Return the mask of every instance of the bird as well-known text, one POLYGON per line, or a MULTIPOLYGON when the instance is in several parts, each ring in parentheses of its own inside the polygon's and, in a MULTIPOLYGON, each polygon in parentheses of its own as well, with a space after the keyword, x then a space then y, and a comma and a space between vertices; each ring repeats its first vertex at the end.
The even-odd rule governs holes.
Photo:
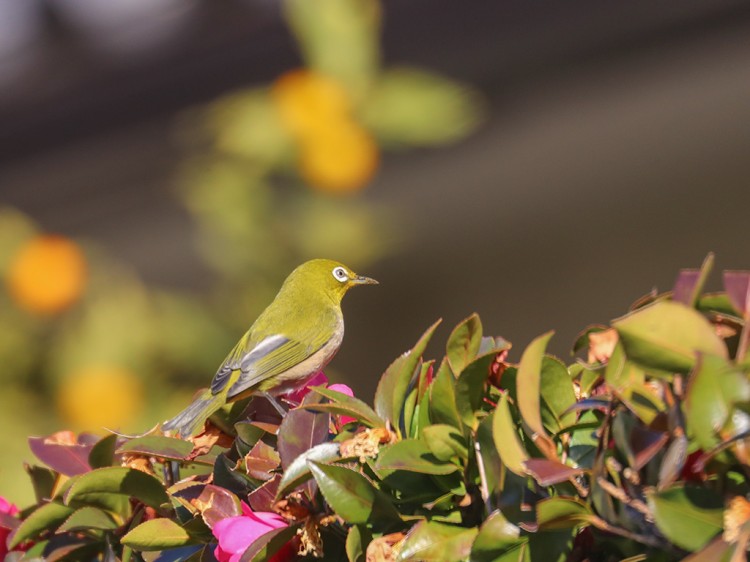
POLYGON ((269 399, 282 416, 286 413, 274 398, 302 387, 311 378, 328 364, 341 346, 344 334, 344 323, 341 302, 348 290, 356 286, 378 284, 374 279, 356 274, 349 267, 331 259, 313 259, 300 265, 289 274, 274 299, 260 315, 231 351, 215 373, 209 388, 204 390, 187 408, 161 425, 162 431, 186 439, 202 428, 209 417, 225 404, 254 395, 259 395, 269 399))

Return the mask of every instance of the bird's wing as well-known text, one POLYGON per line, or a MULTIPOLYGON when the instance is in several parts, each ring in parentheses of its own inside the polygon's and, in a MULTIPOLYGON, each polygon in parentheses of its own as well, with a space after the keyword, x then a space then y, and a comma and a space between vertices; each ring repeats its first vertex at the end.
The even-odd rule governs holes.
POLYGON ((297 340, 281 335, 273 335, 262 340, 248 351, 243 350, 242 340, 218 370, 211 384, 211 391, 215 394, 223 390, 232 377, 232 372, 239 371, 239 377, 232 381, 231 392, 233 396, 252 388, 269 378, 284 372, 305 360, 325 345, 328 341, 319 338, 314 340, 309 344, 304 344, 297 340))

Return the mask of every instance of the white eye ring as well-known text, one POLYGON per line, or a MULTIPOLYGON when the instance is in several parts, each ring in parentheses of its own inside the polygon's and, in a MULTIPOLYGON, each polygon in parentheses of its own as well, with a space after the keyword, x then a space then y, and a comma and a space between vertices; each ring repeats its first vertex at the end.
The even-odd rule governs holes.
POLYGON ((342 267, 337 267, 332 270, 333 277, 337 280, 341 282, 348 281, 349 277, 347 271, 342 267))

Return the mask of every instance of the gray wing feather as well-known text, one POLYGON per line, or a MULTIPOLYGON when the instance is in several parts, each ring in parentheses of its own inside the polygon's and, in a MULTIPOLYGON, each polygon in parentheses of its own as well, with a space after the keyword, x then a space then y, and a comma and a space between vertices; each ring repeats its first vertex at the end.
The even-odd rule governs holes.
POLYGON ((238 369, 245 375, 250 373, 257 362, 271 353, 291 341, 282 335, 274 335, 264 339, 248 352, 240 355, 234 352, 224 362, 215 375, 212 381, 211 388, 211 392, 215 394, 222 390, 226 384, 232 372, 238 369))

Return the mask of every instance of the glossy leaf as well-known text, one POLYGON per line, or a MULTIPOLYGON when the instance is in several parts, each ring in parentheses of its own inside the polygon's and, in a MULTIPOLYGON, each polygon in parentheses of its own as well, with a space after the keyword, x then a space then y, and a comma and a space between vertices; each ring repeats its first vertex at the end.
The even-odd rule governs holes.
POLYGON ((340 456, 338 443, 322 443, 311 448, 297 457, 286 469, 282 475, 277 494, 278 497, 282 496, 287 494, 311 477, 311 473, 307 461, 309 460, 327 463, 339 459, 340 456))
POLYGON ((476 357, 480 347, 482 339, 482 324, 479 316, 475 313, 470 316, 457 325, 449 336, 446 348, 446 356, 449 364, 454 374, 458 376, 476 357))
POLYGON ((520 440, 516 426, 511 415, 508 395, 504 392, 493 415, 493 438, 499 455, 504 465, 514 473, 520 476, 526 476, 525 461, 529 458, 527 453, 520 440))
POLYGON ((89 454, 88 461, 92 469, 105 467, 115 465, 115 453, 119 439, 117 435, 113 434, 100 439, 92 448, 89 454))
POLYGON ((540 530, 545 530, 570 528, 591 522, 594 516, 589 507, 583 501, 567 497, 557 496, 539 501, 536 505, 537 522, 540 530))
POLYGON ((398 426, 403 405, 405 401, 409 385, 415 373, 425 349, 440 322, 439 320, 428 328, 411 350, 407 351, 393 362, 386 370, 382 376, 377 387, 374 400, 375 410, 380 418, 384 420, 390 420, 393 425, 398 426))
POLYGON ((88 459, 94 444, 62 442, 55 437, 59 434, 43 438, 32 437, 28 439, 30 449, 38 459, 54 470, 67 476, 72 476, 85 473, 91 470, 88 459))
POLYGON ((661 492, 652 492, 647 494, 648 504, 659 530, 671 541, 678 546, 687 550, 692 551, 701 549, 716 535, 723 530, 723 502, 721 498, 708 489, 691 486, 676 486, 661 492))
POLYGON ((347 536, 345 545, 348 562, 365 562, 367 546, 372 539, 371 535, 364 526, 359 526, 355 525, 350 527, 347 536))
POLYGON ((75 511, 74 508, 55 502, 51 502, 41 506, 28 515, 16 530, 13 535, 9 543, 9 548, 13 549, 21 543, 34 538, 46 530, 55 530, 75 511))
POLYGON ((401 549, 397 560, 401 561, 416 560, 427 562, 453 562, 465 559, 470 555, 472 545, 478 534, 478 528, 467 528, 428 521, 421 521, 414 526, 407 536, 401 549))
POLYGON ((713 326, 699 313, 693 309, 678 303, 667 301, 659 301, 614 321, 613 325, 617 330, 628 358, 644 366, 668 371, 687 372, 694 366, 698 352, 727 358, 727 351, 723 342, 715 333, 713 326))
POLYGON ((528 459, 523 463, 526 470, 537 482, 541 486, 549 486, 563 482, 568 480, 583 473, 581 469, 568 466, 563 463, 546 459, 528 459))
POLYGON ((122 467, 109 467, 94 470, 79 477, 69 489, 65 499, 67 504, 75 502, 86 502, 88 497, 96 495, 107 494, 123 495, 137 499, 147 505, 156 509, 160 508, 162 504, 169 504, 169 499, 163 485, 157 478, 139 470, 122 467))
POLYGON ((554 457, 554 445, 548 437, 543 424, 541 412, 541 374, 546 346, 554 332, 549 332, 534 339, 524 351, 519 364, 516 379, 518 407, 519 411, 531 438, 540 450, 548 457, 554 457))
POLYGON ((352 417, 362 422, 369 427, 384 427, 385 423, 366 403, 355 397, 351 397, 343 393, 320 386, 317 386, 310 389, 332 401, 329 403, 321 403, 309 404, 305 406, 306 409, 314 411, 324 411, 352 417))
POLYGON ((438 460, 443 461, 447 461, 455 457, 466 460, 468 457, 468 450, 464 435, 452 426, 441 424, 435 424, 427 427, 423 430, 423 439, 427 444, 429 449, 438 460))
POLYGON ((553 434, 576 422, 576 413, 569 408, 576 403, 576 397, 572 381, 566 368, 562 362, 550 356, 543 357, 540 380, 542 409, 541 413, 544 425, 553 434))
POLYGON ((113 530, 118 528, 121 524, 116 521, 110 514, 100 509, 92 507, 84 507, 77 510, 68 517, 58 529, 58 532, 73 531, 86 531, 87 529, 108 530, 113 530))
POLYGON ((456 405, 456 392, 455 387, 456 383, 455 378, 447 364, 447 360, 443 361, 430 387, 429 396, 429 406, 430 418, 435 423, 440 423, 450 425, 460 430, 463 430, 463 426, 459 412, 456 405))
POLYGON ((736 402, 750 401, 750 384, 744 374, 725 358, 702 354, 688 382, 685 413, 688 428, 695 438, 700 447, 709 450, 721 442, 719 432, 726 422, 736 402))
POLYGON ((280 461, 279 455, 275 449, 261 440, 259 440, 248 453, 244 459, 246 472, 250 477, 260 480, 270 480, 273 476, 273 471, 279 467, 280 461))
POLYGON ((289 542, 295 535, 299 529, 300 525, 290 525, 272 530, 256 539, 245 551, 239 559, 239 562, 264 562, 270 560, 274 560, 273 556, 289 542))
POLYGON ((300 455, 312 447, 326 441, 330 422, 330 414, 326 412, 314 412, 307 410, 306 406, 320 402, 317 393, 309 393, 304 397, 301 407, 289 411, 283 420, 279 428, 277 446, 280 455, 282 467, 286 469, 300 455))
POLYGON ((406 439, 381 448, 378 457, 375 462, 375 469, 382 474, 386 474, 396 470, 400 470, 424 474, 443 475, 457 471, 457 465, 441 461, 431 452, 430 448, 424 440, 406 439))
POLYGON ((475 562, 490 562, 495 560, 503 554, 527 540, 520 537, 520 528, 506 519, 502 512, 494 511, 482 524, 472 546, 470 561, 475 562))
POLYGON ((150 435, 130 440, 119 447, 118 453, 134 453, 172 460, 184 460, 189 456, 193 448, 193 446, 191 442, 176 438, 158 435, 150 435))
POLYGON ((158 518, 146 521, 129 531, 121 540, 122 544, 139 551, 158 551, 170 548, 174 548, 194 544, 195 542, 184 528, 168 518, 158 518))
POLYGON ((476 413, 481 407, 487 383, 490 373, 490 367, 494 362, 494 355, 488 355, 471 362, 460 374, 455 384, 456 400, 456 407, 464 424, 475 430, 479 422, 476 413))
POLYGON ((241 506, 238 497, 227 490, 218 486, 211 484, 207 484, 196 499, 192 502, 199 510, 203 519, 208 527, 212 528, 219 521, 228 517, 234 517, 242 514, 241 506))
POLYGON ((327 503, 340 517, 350 524, 389 524, 400 520, 399 514, 391 502, 390 498, 371 484, 363 475, 343 466, 327 465, 309 460, 308 465, 327 503))

